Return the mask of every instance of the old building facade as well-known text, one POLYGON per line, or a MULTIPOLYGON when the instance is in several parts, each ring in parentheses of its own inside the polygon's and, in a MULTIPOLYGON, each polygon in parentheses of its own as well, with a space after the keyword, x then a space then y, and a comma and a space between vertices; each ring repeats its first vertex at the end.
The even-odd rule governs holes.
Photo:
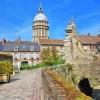
MULTIPOLYGON (((27 64, 31 66, 31 65, 35 65, 39 63, 40 61, 40 47, 38 43, 37 42, 25 41, 21 41, 20 37, 19 40, 15 41, 6 41, 3 47, 2 53, 9 53, 13 55, 13 64, 15 68, 15 70, 20 71, 21 66, 27 64)), ((2 44, 3 42, 5 40, 2 40, 2 44)))
MULTIPOLYGON (((2 42, 0 42, 0 51, 3 52, 8 53, 8 52, 12 54, 13 56, 13 62, 14 66, 20 69, 20 65, 21 67, 23 63, 28 63, 30 65, 34 64, 35 65, 41 61, 40 54, 41 56, 41 51, 46 48, 51 47, 49 48, 54 47, 58 50, 59 54, 60 55, 61 55, 64 60, 65 58, 65 41, 64 40, 50 39, 49 36, 49 24, 48 20, 46 16, 43 12, 43 10, 42 5, 40 5, 38 13, 34 18, 34 19, 32 27, 33 30, 32 41, 22 41, 20 37, 19 38, 17 41, 6 41, 4 38, 2 42)), ((100 38, 97 36, 91 36, 89 33, 86 37, 86 35, 81 35, 77 36, 76 31, 76 26, 74 22, 74 18, 72 16, 72 20, 70 24, 69 22, 66 31, 66 38, 69 38, 69 40, 75 35, 78 40, 82 46, 81 48, 82 52, 86 51, 89 54, 95 54, 99 52, 100 52, 100 38), (74 32, 70 32, 72 27, 74 28, 73 31, 74 32), (84 48, 84 51, 83 50, 84 48)), ((67 41, 66 45, 70 45, 70 42, 67 41)), ((66 53, 68 53, 67 51, 66 53)), ((70 56, 69 54, 68 56, 70 56)), ((75 56, 74 54, 73 56, 75 56)))

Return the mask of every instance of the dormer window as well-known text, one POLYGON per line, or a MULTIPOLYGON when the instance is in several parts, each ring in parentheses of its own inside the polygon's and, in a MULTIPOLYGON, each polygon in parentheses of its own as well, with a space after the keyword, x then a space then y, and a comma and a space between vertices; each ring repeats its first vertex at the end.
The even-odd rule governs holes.
POLYGON ((34 51, 34 46, 30 46, 30 51, 34 51))
POLYGON ((18 46, 14 46, 14 51, 18 51, 18 46))

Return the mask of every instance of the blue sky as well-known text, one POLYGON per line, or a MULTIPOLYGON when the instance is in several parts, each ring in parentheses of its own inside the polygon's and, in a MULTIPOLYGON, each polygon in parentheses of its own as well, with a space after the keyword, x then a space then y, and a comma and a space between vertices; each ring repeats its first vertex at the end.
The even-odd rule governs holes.
POLYGON ((96 35, 99 33, 100 27, 100 0, 1 0, 0 3, 0 40, 2 40, 2 38, 6 38, 8 40, 16 40, 20 35, 23 41, 24 40, 32 40, 32 23, 35 16, 38 12, 39 6, 41 1, 43 8, 44 14, 47 16, 49 23, 50 28, 49 31, 50 38, 57 39, 65 39, 65 30, 68 24, 71 20, 71 17, 74 16, 75 20, 76 27, 79 34, 83 34, 86 35, 89 31, 91 34, 92 35, 96 35))

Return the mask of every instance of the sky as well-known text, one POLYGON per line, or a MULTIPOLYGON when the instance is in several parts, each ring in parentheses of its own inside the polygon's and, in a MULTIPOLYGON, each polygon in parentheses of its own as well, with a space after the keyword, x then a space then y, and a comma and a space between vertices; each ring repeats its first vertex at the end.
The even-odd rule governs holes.
POLYGON ((0 3, 0 39, 1 41, 4 37, 7 40, 16 40, 20 36, 22 40, 32 40, 32 33, 33 35, 32 29, 32 25, 34 18, 38 12, 39 6, 41 1, 44 13, 47 17, 49 22, 49 28, 50 26, 49 33, 49 37, 53 39, 65 39, 65 31, 68 24, 71 20, 72 16, 74 16, 75 22, 77 29, 78 34, 83 35, 87 35, 87 33, 89 33, 94 36, 100 33, 100 0, 1 0, 0 3))

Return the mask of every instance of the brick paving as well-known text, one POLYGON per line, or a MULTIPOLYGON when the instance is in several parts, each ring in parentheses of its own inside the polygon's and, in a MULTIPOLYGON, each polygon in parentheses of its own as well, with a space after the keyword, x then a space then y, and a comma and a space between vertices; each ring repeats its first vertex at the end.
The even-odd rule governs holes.
POLYGON ((41 69, 34 69, 36 70, 27 71, 23 71, 18 75, 11 79, 11 82, 7 84, 8 83, 2 84, 0 86, 0 100, 41 100, 41 69))

